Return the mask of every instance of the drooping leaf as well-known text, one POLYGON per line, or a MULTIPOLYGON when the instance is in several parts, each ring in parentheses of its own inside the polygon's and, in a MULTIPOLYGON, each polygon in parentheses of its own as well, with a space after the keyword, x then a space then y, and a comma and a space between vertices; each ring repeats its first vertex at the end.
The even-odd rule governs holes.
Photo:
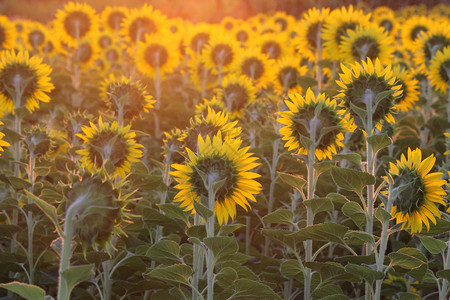
POLYGON ((349 297, 344 295, 341 287, 337 285, 333 284, 325 284, 327 285, 322 285, 318 288, 313 291, 312 296, 316 299, 324 299, 325 297, 329 297, 333 296, 335 297, 331 299, 349 299, 347 298, 349 297))
POLYGON ((363 227, 366 223, 366 215, 364 211, 360 205, 358 203, 354 202, 348 202, 343 205, 342 210, 343 214, 352 219, 352 220, 359 228, 363 227))
POLYGON ((450 269, 446 269, 448 270, 441 270, 436 273, 436 274, 439 278, 443 278, 450 282, 450 269))
POLYGON ((392 139, 385 133, 378 135, 371 135, 373 136, 367 138, 367 142, 372 146, 374 153, 376 153, 380 150, 392 144, 392 139))
POLYGON ((165 282, 167 281, 184 284, 189 285, 189 279, 193 272, 192 268, 190 266, 183 264, 177 264, 171 266, 152 269, 144 274, 145 277, 154 278, 161 280, 165 282))
POLYGON ((423 236, 419 236, 419 238, 422 243, 428 251, 432 254, 439 254, 444 252, 444 251, 447 247, 446 243, 444 241, 436 239, 432 237, 423 236))
POLYGON ((395 252, 389 253, 388 255, 391 260, 391 265, 400 267, 409 270, 418 268, 423 265, 428 263, 425 257, 418 249, 412 248, 403 248, 395 252))
POLYGON ((247 226, 243 224, 226 224, 221 226, 220 227, 219 231, 217 235, 220 236, 227 236, 227 235, 232 233, 238 229, 247 226))
POLYGON ((350 169, 336 167, 332 167, 331 174, 333 179, 338 186, 343 189, 356 192, 358 195, 362 195, 362 190, 365 186, 375 184, 375 178, 368 173, 350 169))
POLYGON ((170 203, 166 203, 168 204, 157 204, 158 207, 168 216, 182 221, 186 223, 186 225, 189 221, 189 213, 184 211, 179 205, 177 205, 170 203))
POLYGON ((350 273, 355 274, 359 276, 363 279, 367 281, 371 284, 373 284, 376 280, 380 280, 384 278, 384 273, 372 269, 366 266, 350 263, 345 266, 345 270, 350 273))
POLYGON ((305 185, 307 181, 298 175, 291 174, 279 172, 277 172, 282 181, 294 188, 298 190, 298 191, 302 191, 304 186, 305 185))
POLYGON ((59 235, 62 235, 62 231, 60 226, 56 208, 53 206, 49 204, 35 195, 26 190, 24 190, 24 191, 28 197, 32 199, 36 204, 47 216, 53 223, 58 231, 59 235))
POLYGON ((337 154, 333 155, 333 160, 341 161, 342 160, 346 160, 354 164, 356 167, 361 168, 361 162, 362 160, 360 155, 356 153, 347 153, 343 154, 337 154))
POLYGON ((234 269, 230 267, 224 267, 217 273, 215 278, 216 282, 216 283, 225 288, 227 288, 233 285, 238 276, 237 272, 234 269))
POLYGON ((363 231, 355 231, 351 230, 353 231, 348 231, 345 235, 345 239, 348 244, 358 245, 362 245, 365 243, 374 244, 375 242, 373 235, 371 235, 363 231))
POLYGON ((193 201, 194 208, 197 213, 203 218, 206 220, 214 215, 213 211, 212 211, 207 207, 198 201, 193 201))
POLYGON ((67 285, 67 290, 70 292, 75 286, 84 281, 88 280, 92 277, 94 276, 94 264, 88 264, 90 265, 86 265, 72 266, 62 272, 61 276, 66 279, 67 285))
POLYGON ((175 241, 167 240, 161 240, 149 248, 146 254, 146 256, 160 263, 168 265, 179 263, 181 262, 179 257, 180 249, 179 245, 175 241))
POLYGON ((375 216, 379 221, 383 223, 384 222, 388 222, 391 218, 392 220, 392 215, 383 208, 384 207, 379 206, 375 211, 375 216))
POLYGON ((203 240, 204 244, 210 249, 211 249, 214 255, 214 260, 217 265, 227 260, 230 255, 235 254, 238 250, 238 245, 236 239, 233 237, 210 237, 203 240))
POLYGON ((287 237, 293 237, 297 242, 309 240, 310 239, 314 241, 335 242, 333 243, 345 244, 344 237, 348 230, 346 226, 334 223, 324 223, 310 226, 303 228, 287 237))
POLYGON ((45 291, 41 288, 38 286, 16 281, 15 281, 8 283, 0 284, 0 288, 3 288, 17 294, 26 299, 39 300, 44 300, 45 298, 45 291))
POLYGON ((293 213, 291 210, 285 209, 279 209, 263 217, 263 221, 266 223, 273 223, 278 224, 293 225, 293 213))
POLYGON ((314 215, 320 212, 325 211, 330 211, 334 210, 334 206, 332 200, 331 200, 327 198, 312 198, 314 199, 305 200, 304 202, 305 206, 310 207, 314 215))
POLYGON ((235 289, 234 298, 245 298, 268 299, 277 299, 282 300, 282 298, 273 291, 268 285, 264 284, 259 281, 255 281, 245 278, 235 280, 235 289))
POLYGON ((292 231, 287 230, 275 229, 264 229, 261 231, 263 235, 265 235, 274 240, 277 241, 293 250, 297 248, 296 244, 296 240, 292 235, 292 231))
POLYGON ((294 278, 299 279, 303 277, 303 270, 298 260, 294 260, 293 259, 282 262, 280 266, 280 270, 281 274, 289 278, 294 278))

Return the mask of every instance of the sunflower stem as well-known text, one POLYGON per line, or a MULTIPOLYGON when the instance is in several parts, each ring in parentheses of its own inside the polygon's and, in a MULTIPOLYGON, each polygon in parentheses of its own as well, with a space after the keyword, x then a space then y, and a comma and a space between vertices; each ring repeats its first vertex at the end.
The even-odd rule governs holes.
MULTIPOLYGON (((27 212, 26 220, 27 222, 27 235, 28 241, 27 239, 28 245, 27 245, 29 272, 29 278, 30 284, 34 284, 34 273, 33 250, 33 235, 35 223, 34 220, 33 213, 31 210, 27 212)), ((30 193, 33 193, 34 189, 34 173, 35 161, 36 159, 33 153, 30 150, 29 161, 30 168, 29 173, 29 180, 31 185, 29 189, 30 193)), ((28 198, 28 204, 32 204, 32 200, 28 198)))
POLYGON ((207 80, 208 70, 205 68, 203 68, 203 74, 201 90, 201 99, 205 98, 206 94, 206 88, 207 80))
POLYGON ((317 47, 317 84, 317 94, 319 94, 322 88, 322 81, 321 68, 319 63, 321 59, 321 53, 322 49, 321 40, 321 26, 320 24, 316 35, 317 47))
MULTIPOLYGON (((199 299, 198 294, 196 290, 198 290, 198 282, 201 277, 202 277, 203 265, 204 257, 203 248, 199 245, 194 243, 193 248, 193 268, 194 272, 192 278, 192 282, 191 284, 193 288, 192 291, 192 299, 195 300, 199 299)), ((201 223, 201 219, 199 215, 195 213, 194 218, 194 225, 198 225, 201 223)))
MULTIPOLYGON (((315 188, 315 172, 314 168, 316 147, 316 139, 317 115, 312 119, 311 125, 309 131, 311 142, 308 148, 307 153, 307 173, 308 171, 307 178, 308 182, 307 183, 307 199, 309 200, 314 198, 315 188)), ((304 295, 305 300, 311 298, 311 269, 306 267, 305 268, 304 295)), ((305 247, 305 263, 312 262, 312 240, 310 239, 304 243, 305 247)), ((314 222, 314 215, 312 210, 310 206, 307 206, 306 209, 307 214, 306 219, 306 226, 312 226, 314 222)))
MULTIPOLYGON (((383 265, 389 234, 389 220, 385 220, 382 224, 382 231, 380 240, 380 244, 378 254, 376 258, 377 271, 384 272, 384 265, 383 265)), ((393 192, 393 187, 391 183, 388 191, 390 191, 385 209, 389 213, 391 213, 393 199, 395 196, 393 192)), ((381 299, 381 288, 383 280, 384 279, 376 280, 375 296, 375 300, 381 299)))
MULTIPOLYGON (((439 299, 446 299, 444 298, 448 295, 449 291, 448 291, 450 283, 449 282, 447 279, 443 279, 443 281, 441 289, 439 289, 439 299)), ((449 240, 447 243, 447 251, 446 258, 443 258, 444 268, 444 270, 449 270, 450 268, 450 237, 449 235, 449 240)))
MULTIPOLYGON (((162 193, 161 197, 160 204, 165 204, 166 202, 167 194, 170 184, 170 175, 169 177, 170 168, 172 160, 171 156, 171 152, 169 151, 165 159, 164 170, 163 177, 163 181, 165 185, 164 190, 162 193)), ((158 225, 156 233, 155 242, 158 242, 162 237, 162 233, 163 227, 158 225)))
MULTIPOLYGON (((214 300, 214 257, 212 249, 207 249, 207 300, 214 300)), ((212 180, 208 180, 208 204, 209 210, 214 211, 215 201, 214 181, 212 180)), ((214 214, 207 219, 207 237, 210 238, 214 237, 214 214)))
POLYGON ((222 85, 222 64, 219 64, 218 67, 218 86, 221 87, 222 85))

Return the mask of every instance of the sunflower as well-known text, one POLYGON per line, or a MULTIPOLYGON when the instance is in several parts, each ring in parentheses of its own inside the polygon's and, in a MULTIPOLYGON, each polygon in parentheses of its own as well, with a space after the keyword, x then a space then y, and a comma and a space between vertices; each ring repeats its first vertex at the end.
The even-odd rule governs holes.
POLYGON ((241 22, 237 24, 236 25, 231 34, 232 35, 233 35, 235 39, 239 42, 241 47, 244 47, 250 42, 254 35, 254 33, 247 22, 241 22))
POLYGON ((406 112, 412 109, 419 99, 420 92, 419 91, 419 83, 415 78, 414 80, 413 74, 409 71, 399 66, 395 66, 393 70, 393 74, 396 78, 396 84, 401 86, 402 93, 395 101, 395 106, 398 111, 402 112, 406 112))
POLYGON ((98 47, 102 49, 105 49, 113 45, 118 43, 117 39, 114 35, 114 34, 109 31, 99 31, 93 38, 94 41, 96 41, 98 47))
POLYGON ((222 83, 222 86, 216 90, 217 98, 225 103, 228 111, 233 119, 239 118, 247 104, 254 102, 256 98, 257 90, 250 79, 244 75, 238 76, 234 74, 230 74, 225 77, 222 83))
POLYGON ((185 38, 184 43, 188 50, 189 56, 194 56, 202 52, 204 47, 208 44, 210 39, 213 34, 213 27, 206 23, 201 23, 194 25, 190 24, 189 28, 188 28, 186 37, 185 38))
POLYGON ((77 46, 79 40, 97 31, 99 26, 98 17, 94 9, 86 3, 70 2, 65 5, 63 10, 58 10, 56 15, 55 26, 58 30, 59 36, 61 40, 71 46, 77 46))
POLYGON ((118 35, 119 32, 121 27, 121 24, 129 13, 129 9, 127 7, 121 6, 111 6, 107 5, 103 10, 101 14, 101 19, 103 27, 105 30, 109 31, 118 35))
POLYGON ((262 53, 267 55, 270 59, 279 60, 287 55, 289 51, 288 47, 285 45, 289 43, 288 42, 285 34, 269 33, 271 34, 267 34, 261 35, 250 44, 249 43, 249 47, 255 47, 262 53))
POLYGON ((211 100, 209 100, 205 98, 204 97, 203 102, 198 105, 196 105, 195 114, 197 115, 201 115, 205 117, 207 116, 208 112, 208 108, 209 108, 216 112, 225 111, 227 111, 225 103, 221 100, 219 99, 215 96, 213 96, 211 100))
POLYGON ((299 77, 305 75, 308 70, 306 66, 301 66, 301 58, 297 56, 287 56, 275 64, 273 74, 276 79, 273 81, 274 85, 274 90, 279 94, 283 94, 292 93, 296 92, 301 93, 302 89, 298 81, 299 77))
MULTIPOLYGON (((312 61, 316 60, 317 54, 316 54, 319 42, 317 38, 321 36, 321 32, 323 31, 323 27, 329 16, 330 11, 328 8, 324 9, 320 9, 312 8, 307 11, 302 17, 300 21, 297 39, 297 45, 298 51, 303 53, 305 57, 312 61)), ((323 48, 323 41, 320 37, 320 44, 323 48)))
POLYGON ((450 28, 449 23, 445 23, 441 26, 437 26, 431 29, 427 32, 420 36, 417 40, 414 47, 414 59, 416 66, 425 71, 428 70, 430 62, 434 59, 434 57, 438 51, 442 51, 446 47, 450 46, 450 28))
POLYGON ((199 90, 211 88, 215 87, 217 82, 217 75, 213 74, 212 70, 205 68, 204 63, 199 55, 189 61, 189 71, 191 83, 199 90))
POLYGON ((6 16, 0 15, 0 51, 3 47, 3 49, 10 49, 14 47, 15 47, 15 43, 17 34, 17 31, 15 25, 6 16))
POLYGON ((10 51, 4 51, 0 53, 0 105, 5 112, 11 112, 16 108, 25 106, 31 114, 37 108, 39 108, 39 101, 46 102, 50 102, 50 97, 46 94, 52 91, 54 87, 50 80, 51 67, 42 63, 42 59, 35 56, 29 57, 28 51, 20 51, 16 53, 13 49, 10 51), (21 97, 16 97, 18 91, 21 97))
POLYGON ((393 57, 392 53, 394 49, 393 44, 393 39, 384 32, 383 29, 375 25, 371 24, 363 27, 359 26, 354 30, 347 30, 347 36, 343 37, 339 48, 340 50, 341 57, 344 63, 351 63, 355 61, 359 62, 368 58, 372 60, 379 59, 382 64, 390 64, 393 57))
MULTIPOLYGON (((4 133, 0 132, 0 152, 2 152, 4 151, 3 147, 6 147, 11 145, 7 142, 3 140, 3 138, 5 135, 4 133)), ((4 125, 3 124, 0 120, 0 125, 4 125)), ((1 153, 0 154, 1 156, 1 153)))
POLYGON ((89 169, 89 171, 93 172, 109 166, 113 169, 111 172, 111 176, 117 175, 124 178, 131 169, 131 162, 138 162, 143 155, 142 151, 138 149, 143 147, 134 140, 136 134, 130 131, 130 126, 119 126, 115 120, 112 124, 108 123, 104 123, 101 117, 99 117, 98 126, 91 122, 89 127, 85 126, 81 127, 84 134, 75 134, 84 141, 84 148, 76 152, 82 156, 80 160, 81 164, 89 169))
POLYGON ((330 160, 332 155, 337 153, 336 147, 343 147, 344 132, 354 132, 354 126, 350 120, 349 114, 337 109, 336 100, 331 100, 323 94, 319 94, 316 98, 311 89, 308 89, 304 97, 297 93, 289 95, 290 100, 285 101, 288 110, 277 113, 281 116, 277 121, 285 126, 280 129, 281 139, 286 141, 285 146, 290 151, 294 151, 298 154, 307 154, 307 151, 301 143, 301 137, 304 136, 308 138, 313 139, 316 145, 315 156, 320 160, 327 158, 330 160), (315 119, 315 131, 314 135, 319 135, 314 138, 310 126, 315 119))
POLYGON ((144 6, 138 9, 136 8, 131 10, 129 14, 127 14, 125 18, 121 24, 121 35, 125 37, 128 42, 133 45, 137 44, 139 42, 145 41, 145 35, 151 35, 156 34, 160 32, 164 32, 168 29, 166 24, 166 17, 158 10, 153 9, 152 6, 145 4, 144 6))
POLYGON ((182 154, 183 150, 183 142, 181 141, 182 133, 181 129, 176 128, 168 132, 164 132, 164 136, 163 141, 164 145, 163 150, 164 148, 164 156, 166 159, 169 155, 171 163, 183 163, 185 159, 184 155, 182 154))
POLYGON ((180 190, 174 198, 174 202, 181 202, 180 206, 193 213, 195 213, 193 201, 207 202, 208 196, 208 190, 205 186, 202 175, 206 177, 210 185, 223 180, 223 184, 219 189, 215 191, 215 201, 214 212, 217 217, 219 224, 227 223, 230 218, 234 220, 236 216, 236 203, 247 211, 250 207, 249 200, 256 202, 254 195, 258 194, 261 190, 261 184, 253 179, 260 177, 260 175, 249 170, 253 169, 261 164, 254 161, 258 158, 247 152, 250 147, 241 148, 242 141, 234 139, 223 140, 220 132, 211 139, 208 135, 204 140, 201 135, 198 138, 199 151, 196 154, 187 148, 189 158, 186 164, 173 164, 172 168, 176 170, 170 173, 179 184, 174 187, 180 190))
POLYGON ((391 215, 396 218, 397 224, 403 223, 402 229, 410 229, 412 234, 421 233, 423 223, 429 231, 430 225, 430 221, 436 225, 436 217, 441 218, 441 213, 436 204, 446 205, 443 196, 447 194, 442 187, 447 182, 442 179, 443 173, 438 172, 434 173, 429 173, 434 165, 436 158, 432 155, 422 160, 422 154, 420 149, 412 150, 408 147, 407 159, 403 153, 400 160, 397 160, 396 164, 390 163, 390 168, 389 172, 393 179, 393 184, 390 194, 395 193, 391 215))
POLYGON ((198 149, 197 141, 200 134, 203 137, 209 136, 211 137, 215 135, 220 131, 225 139, 234 138, 238 138, 242 131, 241 127, 236 127, 238 121, 229 122, 229 115, 224 111, 215 112, 208 106, 208 112, 206 116, 201 115, 197 115, 189 121, 191 126, 186 129, 183 133, 181 140, 187 148, 194 150, 198 149))
POLYGON ((226 16, 221 20, 220 25, 226 32, 231 33, 235 28, 237 26, 238 20, 234 18, 229 16, 226 16))
POLYGON ((404 21, 400 29, 400 33, 402 45, 406 48, 410 50, 414 49, 414 44, 419 37, 430 30, 431 28, 435 27, 435 23, 427 17, 414 15, 404 21))
POLYGON ((39 52, 44 48, 48 41, 48 34, 49 36, 48 30, 45 26, 38 22, 25 22, 22 33, 22 37, 25 44, 30 51, 39 52))
POLYGON ((210 39, 208 44, 204 48, 202 52, 202 58, 204 62, 204 66, 208 69, 218 73, 228 71, 233 65, 237 59, 239 46, 238 42, 229 35, 215 34, 210 39))
POLYGON ((234 73, 241 74, 252 80, 256 87, 264 89, 267 88, 268 83, 272 82, 273 60, 270 60, 268 56, 262 53, 254 48, 250 48, 244 50, 240 53, 237 61, 234 67, 234 73))
POLYGON ((149 95, 140 81, 134 82, 123 76, 120 79, 111 74, 102 84, 101 89, 101 98, 105 101, 109 108, 119 115, 119 107, 121 107, 123 111, 123 118, 131 120, 135 118, 143 111, 148 113, 149 109, 153 108, 153 104, 156 102, 150 94, 149 95))
POLYGON ((172 72, 179 62, 178 57, 179 53, 176 48, 176 44, 172 42, 172 39, 170 33, 166 34, 146 36, 145 42, 138 42, 136 52, 135 62, 139 71, 151 78, 156 78, 156 69, 158 68, 161 75, 172 72))
POLYGON ((361 64, 356 62, 348 68, 341 63, 341 68, 343 72, 340 76, 340 80, 335 82, 341 87, 340 93, 335 97, 343 99, 341 104, 353 117, 358 127, 362 127, 367 132, 376 126, 380 129, 382 124, 381 123, 383 119, 390 123, 396 123, 392 115, 394 111, 395 101, 402 95, 401 85, 397 84, 390 65, 385 68, 383 68, 378 58, 374 64, 371 59, 367 57, 367 62, 363 61, 361 64), (361 115, 360 110, 366 110, 371 104, 372 112, 372 128, 366 128, 371 125, 366 123, 366 118, 361 119, 361 115))
POLYGON ((272 16, 273 20, 279 27, 279 31, 286 31, 286 32, 293 27, 296 22, 295 18, 292 16, 283 11, 278 11, 272 16))
POLYGON ((98 58, 100 51, 100 49, 98 45, 95 41, 88 37, 86 37, 80 41, 78 46, 74 52, 74 56, 77 62, 79 62, 83 67, 88 68, 92 67, 94 61, 98 58))
POLYGON ((344 37, 348 35, 348 30, 355 30, 359 26, 365 26, 369 24, 370 14, 364 14, 364 12, 360 10, 355 10, 351 4, 348 9, 345 7, 341 7, 340 9, 336 9, 331 12, 324 27, 322 37, 324 41, 324 48, 327 53, 329 57, 332 57, 336 59, 340 59, 341 55, 338 50, 341 43, 344 37))
MULTIPOLYGON (((404 276, 396 276, 390 273, 388 273, 388 278, 384 280, 383 279, 383 284, 389 285, 390 286, 397 291, 399 291, 396 293, 408 292, 416 295, 419 296, 419 294, 415 287, 411 285, 420 283, 417 281, 411 284, 404 276)), ((421 299, 418 296, 417 299, 421 299)), ((388 298, 391 299, 393 298, 388 298)))
POLYGON ((377 7, 374 12, 373 18, 373 22, 380 27, 384 29, 384 32, 390 35, 390 36, 394 36, 397 32, 397 23, 396 19, 395 14, 390 8, 384 7, 385 8, 383 11, 379 10, 376 10, 380 7, 377 7))
POLYGON ((445 94, 446 94, 450 86, 450 47, 446 47, 441 51, 437 52, 434 58, 431 62, 429 76, 431 80, 431 85, 437 90, 445 94))

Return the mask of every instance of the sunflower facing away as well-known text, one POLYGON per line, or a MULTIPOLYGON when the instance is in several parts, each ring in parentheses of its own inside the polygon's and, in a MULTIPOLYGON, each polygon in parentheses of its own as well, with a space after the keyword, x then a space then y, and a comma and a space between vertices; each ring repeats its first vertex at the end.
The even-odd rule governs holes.
POLYGON ((249 48, 251 49, 246 49, 241 52, 235 65, 234 71, 239 74, 245 75, 247 77, 251 79, 258 88, 267 88, 268 83, 272 81, 273 64, 273 60, 269 59, 268 55, 262 53, 255 48, 249 48))
POLYGON ((19 51, 16 55, 16 51, 4 51, 0 53, 0 105, 5 112, 11 112, 16 108, 25 106, 31 114, 37 108, 39 108, 39 101, 46 102, 50 102, 50 97, 46 94, 52 91, 54 87, 50 80, 51 67, 41 63, 42 59, 35 56, 29 57, 28 51, 19 51), (16 92, 22 92, 20 99, 15 96, 16 92))
POLYGON ((239 48, 239 44, 232 36, 215 32, 209 41, 209 42, 204 48, 202 52, 202 57, 205 67, 210 70, 213 70, 213 73, 217 73, 227 71, 231 68, 236 60, 237 56, 237 52, 239 48))
MULTIPOLYGON (((300 24, 300 30, 298 30, 298 35, 299 45, 303 45, 306 44, 307 48, 303 47, 302 49, 298 49, 310 60, 315 60, 317 56, 316 52, 318 47, 319 41, 317 38, 321 36, 321 32, 326 21, 329 16, 329 9, 322 9, 312 8, 307 11, 302 17, 300 24)), ((320 44, 323 48, 323 42, 321 37, 320 40, 320 44)))
POLYGON ((211 100, 209 100, 205 98, 203 100, 200 104, 196 105, 195 114, 197 115, 201 115, 205 117, 207 116, 208 112, 208 108, 211 108, 213 111, 218 112, 222 111, 227 110, 226 107, 225 103, 221 100, 214 96, 213 96, 211 100))
POLYGON ((349 68, 341 64, 342 73, 336 82, 341 88, 340 93, 336 97, 342 99, 341 105, 348 111, 354 119, 358 127, 362 127, 365 131, 369 130, 372 131, 375 126, 380 129, 382 120, 385 120, 390 123, 395 123, 392 113, 394 112, 395 102, 402 94, 401 85, 397 83, 390 65, 385 69, 377 58, 374 64, 371 59, 367 57, 367 62, 363 61, 361 64, 356 62, 349 68), (366 111, 370 104, 373 110, 372 119, 373 123, 371 128, 365 128, 370 124, 367 124, 367 116, 361 119, 358 111, 362 110, 366 111))
POLYGON ((302 87, 300 86, 298 81, 299 77, 305 75, 309 69, 305 66, 301 66, 301 56, 287 56, 280 60, 274 65, 273 72, 273 76, 276 78, 273 83, 274 85, 274 91, 279 94, 296 93, 302 93, 302 87))
POLYGON ((315 155, 320 160, 327 158, 331 159, 332 154, 337 154, 337 147, 343 147, 344 132, 353 132, 355 128, 353 124, 350 120, 350 116, 341 110, 336 109, 337 105, 335 100, 331 100, 324 95, 326 94, 319 94, 316 98, 311 89, 308 89, 304 97, 297 93, 289 95, 290 100, 285 101, 288 110, 279 112, 280 117, 277 121, 285 126, 280 129, 281 139, 286 141, 285 146, 290 151, 295 151, 296 154, 307 154, 307 150, 302 145, 300 141, 301 135, 311 139, 312 127, 313 121, 316 125, 315 138, 316 148, 315 155))
POLYGON ((218 99, 223 101, 226 104, 228 112, 229 112, 232 118, 239 118, 247 104, 254 102, 256 98, 257 90, 250 79, 244 75, 238 76, 234 74, 226 76, 223 81, 222 87, 218 88, 216 92, 218 99))
POLYGON ((129 9, 127 7, 121 6, 106 6, 103 10, 101 14, 102 24, 104 29, 114 33, 117 35, 119 33, 121 24, 125 18, 129 13, 129 9))
POLYGON ((42 50, 45 45, 47 44, 48 40, 49 31, 45 26, 38 22, 25 22, 22 33, 22 37, 27 47, 31 51, 38 51, 42 50))
MULTIPOLYGON (((6 147, 11 145, 7 142, 3 140, 3 138, 5 135, 4 133, 0 132, 0 152, 2 152, 4 151, 3 147, 6 147)), ((0 125, 4 125, 3 124, 0 120, 0 125)), ((1 153, 0 154, 1 156, 1 153)))
POLYGON ((97 31, 98 29, 98 18, 93 8, 85 3, 78 3, 70 2, 65 5, 63 10, 58 10, 56 15, 55 26, 58 30, 61 40, 72 46, 77 46, 79 40, 97 31))
POLYGON ((6 16, 0 15, 0 49, 10 49, 14 47, 15 45, 16 38, 17 34, 16 28, 12 22, 6 16))
POLYGON ((407 155, 407 159, 403 153, 399 162, 397 159, 396 164, 390 163, 390 173, 394 181, 393 188, 399 188, 397 197, 394 200, 391 214, 396 219, 397 223, 403 223, 402 229, 410 229, 412 234, 419 233, 422 231, 422 226, 424 223, 429 231, 430 226, 430 221, 436 225, 436 217, 441 218, 441 213, 438 208, 437 204, 447 205, 442 197, 447 194, 442 187, 447 182, 442 179, 443 173, 437 172, 429 174, 436 160, 433 154, 423 160, 420 148, 412 151, 409 147, 407 155))
POLYGON ((418 80, 414 79, 413 74, 409 71, 398 66, 397 66, 392 70, 394 71, 393 75, 395 76, 397 81, 396 84, 401 85, 402 93, 395 101, 395 106, 398 111, 402 112, 406 112, 412 109, 419 99, 420 92, 419 91, 419 85, 418 80))
POLYGON ((448 23, 443 23, 442 26, 437 26, 431 29, 427 32, 420 36, 415 43, 414 52, 414 60, 416 64, 421 70, 425 71, 429 71, 429 65, 434 58, 438 51, 442 51, 446 47, 450 46, 450 27, 448 23))
POLYGON ((435 89, 445 94, 450 86, 450 47, 446 47, 442 51, 438 51, 435 56, 431 63, 429 76, 431 79, 431 85, 435 87, 435 89))
POLYGON ((435 26, 432 20, 424 16, 412 16, 405 21, 401 27, 400 31, 402 46, 408 49, 414 49, 414 44, 419 37, 428 31, 435 26))
POLYGON ((108 106, 118 115, 119 107, 123 107, 123 117, 126 119, 132 120, 138 116, 143 111, 148 113, 149 109, 153 108, 153 104, 156 102, 150 94, 149 95, 140 81, 134 82, 125 77, 117 78, 111 73, 108 78, 103 83, 101 89, 101 96, 108 106))
POLYGON ((92 172, 97 171, 109 163, 112 167, 111 176, 118 175, 123 178, 131 169, 131 162, 138 162, 143 153, 138 149, 144 147, 133 139, 137 135, 130 131, 130 126, 119 126, 115 120, 112 124, 103 122, 101 116, 97 126, 90 121, 90 126, 83 126, 82 130, 84 134, 75 134, 84 141, 84 148, 76 152, 82 156, 80 162, 92 172))
POLYGON ((254 195, 259 194, 262 185, 253 179, 260 177, 260 175, 249 171, 261 164, 256 163, 257 157, 252 156, 252 153, 248 153, 249 147, 240 148, 242 141, 234 139, 223 140, 220 132, 211 139, 208 135, 205 140, 199 135, 198 140, 199 150, 197 154, 188 149, 187 150, 189 158, 185 165, 177 164, 172 164, 172 168, 176 170, 171 173, 179 184, 174 187, 180 190, 174 198, 174 202, 181 202, 180 206, 189 211, 195 212, 193 202, 196 201, 207 202, 208 196, 208 191, 199 172, 205 173, 207 179, 216 182, 224 180, 224 184, 216 191, 214 212, 220 225, 228 223, 230 217, 233 221, 236 216, 236 203, 247 211, 250 205, 248 200, 256 202, 254 195))

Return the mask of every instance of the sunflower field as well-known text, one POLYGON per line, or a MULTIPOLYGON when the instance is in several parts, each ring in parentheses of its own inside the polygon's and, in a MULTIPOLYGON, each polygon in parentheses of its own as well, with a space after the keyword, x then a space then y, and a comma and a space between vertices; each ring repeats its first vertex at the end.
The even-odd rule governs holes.
POLYGON ((263 12, 243 19, 225 16, 212 24, 171 17, 147 3, 139 7, 107 6, 100 11, 83 2, 67 2, 47 24, 3 13, 0 17, 0 299, 62 300, 75 299, 184 299, 207 300, 254 299, 402 299, 450 299, 450 206, 449 202, 450 146, 450 6, 405 6, 397 10, 384 6, 371 7, 363 3, 333 8, 313 7, 294 15, 281 11, 263 12))

